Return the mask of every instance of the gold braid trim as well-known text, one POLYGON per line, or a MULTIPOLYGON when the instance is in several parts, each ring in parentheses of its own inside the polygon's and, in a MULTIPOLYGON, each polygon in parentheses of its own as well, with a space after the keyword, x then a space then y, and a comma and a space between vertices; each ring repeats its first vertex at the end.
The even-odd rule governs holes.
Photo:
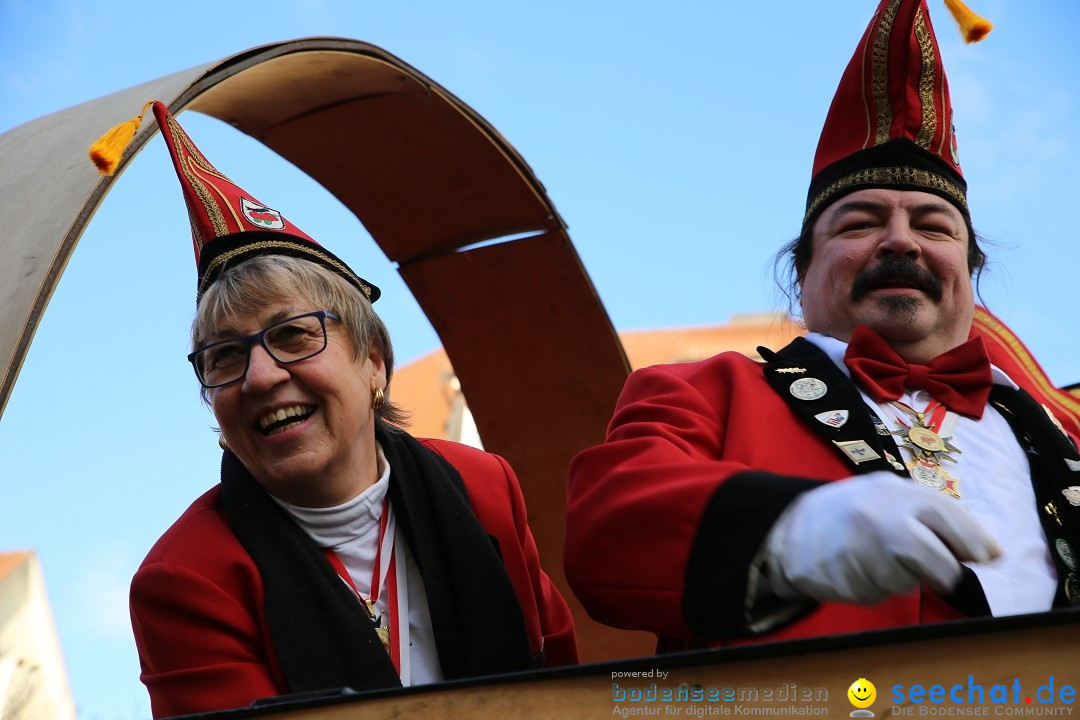
POLYGON ((952 111, 948 96, 948 89, 947 80, 943 72, 940 84, 940 106, 942 110, 941 127, 941 135, 940 140, 935 152, 939 157, 945 157, 944 153, 947 144, 950 146, 950 152, 953 156, 953 163, 959 166, 959 162, 953 149, 950 139, 954 131, 953 126, 952 111))
MULTIPOLYGON (((188 208, 189 224, 191 225, 193 237, 199 254, 201 255, 202 249, 206 241, 203 237, 200 228, 200 224, 189 206, 188 208)), ((198 261, 198 257, 196 257, 196 261, 198 261)))
POLYGON ((872 54, 871 91, 876 113, 877 124, 874 145, 879 145, 889 141, 893 116, 888 94, 889 69, 888 56, 889 44, 901 0, 893 0, 886 9, 878 28, 874 41, 872 54))
MULTIPOLYGON (((220 202, 217 205, 217 207, 226 209, 232 218, 236 226, 241 232, 245 231, 245 224, 238 213, 234 204, 218 184, 211 183, 208 190, 213 193, 218 197, 220 202)), ((225 233, 218 233, 218 237, 231 232, 227 229, 225 233)))
MULTIPOLYGON (((203 182, 199 176, 189 165, 188 161, 182 161, 181 165, 186 179, 206 211, 216 237, 220 237, 230 233, 225 217, 212 192, 203 182)), ((189 157, 185 160, 194 159, 189 157)))
POLYGON ((936 132, 938 123, 934 101, 935 63, 933 39, 926 23, 924 14, 921 7, 916 16, 914 32, 920 48, 921 62, 921 71, 918 86, 918 92, 922 109, 921 126, 914 140, 916 144, 929 150, 936 132))
POLYGON ((198 167, 208 174, 215 176, 231 184, 235 185, 230 179, 219 171, 211 164, 194 144, 186 133, 175 121, 175 119, 169 114, 168 120, 173 138, 175 143, 182 145, 197 167, 198 167))
POLYGON ((980 307, 975 307, 975 322, 985 330, 993 334, 1008 350, 1012 356, 1039 388, 1048 402, 1058 412, 1070 418, 1076 425, 1080 427, 1080 399, 1073 401, 1071 392, 1055 387, 1037 365, 1030 353, 1020 340, 1002 323, 980 307))
MULTIPOLYGON (((225 219, 213 197, 200 178, 192 169, 191 164, 201 167, 209 165, 170 114, 167 118, 168 129, 179 158, 179 164, 185 178, 206 211, 214 231, 217 236, 228 234, 228 229, 225 219)), ((210 172, 217 173, 210 165, 210 172)), ((196 227, 194 221, 191 226, 196 227)))
POLYGON ((861 185, 878 185, 888 187, 921 188, 945 193, 951 198, 969 215, 969 210, 964 193, 959 187, 942 176, 924 169, 903 166, 893 167, 868 168, 854 172, 835 181, 819 192, 810 204, 804 216, 803 222, 804 226, 818 210, 833 197, 849 188, 861 185))
MULTIPOLYGON (((174 145, 184 150, 180 154, 182 172, 206 211, 216 238, 231 233, 221 205, 214 196, 219 193, 215 187, 208 187, 200 176, 198 171, 232 184, 235 184, 219 171, 206 159, 170 114, 167 118, 170 133, 174 145)), ((238 227, 243 227, 235 213, 226 200, 224 204, 237 222, 238 227)), ((207 240, 200 237, 200 251, 207 240)), ((193 229, 198 223, 192 222, 193 229)))
POLYGON ((874 126, 871 116, 871 101, 867 96, 866 78, 867 70, 867 65, 866 58, 868 51, 872 46, 872 43, 864 43, 861 48, 860 67, 861 72, 859 89, 860 88, 866 133, 862 145, 864 149, 870 146, 871 134, 873 130, 874 126))
POLYGON ((315 249, 290 242, 274 241, 260 241, 251 243, 224 253, 214 258, 206 269, 203 281, 200 285, 199 292, 200 297, 210 283, 208 281, 221 266, 238 256, 248 252, 278 249, 285 249, 299 251, 311 256, 323 264, 333 268, 342 275, 354 281, 361 289, 370 302, 371 288, 342 263, 315 249))

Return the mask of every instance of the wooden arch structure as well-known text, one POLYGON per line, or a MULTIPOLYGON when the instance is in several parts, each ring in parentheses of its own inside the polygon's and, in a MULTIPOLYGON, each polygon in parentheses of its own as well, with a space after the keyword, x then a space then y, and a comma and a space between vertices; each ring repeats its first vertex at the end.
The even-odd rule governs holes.
POLYGON ((567 234, 565 224, 527 163, 487 121, 425 75, 378 47, 345 38, 309 38, 263 46, 143 84, 22 125, 0 136, 0 194, 5 232, 0 235, 0 253, 10 261, 0 265, 0 412, 4 408, 46 305, 88 221, 128 162, 158 129, 155 122, 144 122, 113 177, 100 177, 86 158, 86 150, 101 131, 129 118, 148 98, 160 98, 175 115, 188 108, 213 116, 254 137, 311 176, 353 212, 401 274, 444 344, 487 448, 506 457, 518 471, 529 504, 530 518, 545 566, 575 608, 585 660, 647 653, 651 644, 644 635, 612 631, 589 621, 567 590, 561 567, 566 468, 573 453, 600 440, 628 368, 621 344, 567 234), (499 238, 516 239, 472 247, 499 238))

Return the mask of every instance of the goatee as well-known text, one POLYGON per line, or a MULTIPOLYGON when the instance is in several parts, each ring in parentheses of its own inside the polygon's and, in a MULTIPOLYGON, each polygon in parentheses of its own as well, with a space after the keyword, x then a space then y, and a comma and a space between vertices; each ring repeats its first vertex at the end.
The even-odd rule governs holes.
POLYGON ((915 321, 916 315, 922 304, 922 299, 920 298, 905 296, 890 296, 878 298, 878 305, 884 309, 892 320, 902 324, 910 324, 915 321))

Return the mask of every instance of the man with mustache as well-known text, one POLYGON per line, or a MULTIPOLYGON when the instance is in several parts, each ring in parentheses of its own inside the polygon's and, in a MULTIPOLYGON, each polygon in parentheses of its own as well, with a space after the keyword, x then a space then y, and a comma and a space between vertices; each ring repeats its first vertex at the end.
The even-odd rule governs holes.
POLYGON ((1080 477, 1076 440, 1007 373, 991 364, 983 338, 973 333, 974 285, 986 261, 972 228, 953 132, 947 85, 925 0, 882 0, 840 83, 819 143, 801 233, 777 258, 787 263, 808 333, 776 353, 760 347, 761 362, 730 352, 700 362, 646 368, 629 377, 603 444, 580 453, 570 467, 566 561, 567 579, 593 618, 613 625, 655 632, 662 650, 690 649, 761 636, 775 640, 980 616, 1038 612, 1079 602, 1080 503, 1069 498, 1080 477))

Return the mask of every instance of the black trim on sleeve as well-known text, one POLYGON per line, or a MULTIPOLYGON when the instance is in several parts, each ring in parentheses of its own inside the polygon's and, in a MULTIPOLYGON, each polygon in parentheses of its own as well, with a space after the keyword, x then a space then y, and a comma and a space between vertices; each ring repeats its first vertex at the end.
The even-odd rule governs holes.
MULTIPOLYGON (((748 627, 746 612, 749 571, 766 537, 780 515, 792 501, 804 492, 820 487, 825 483, 812 479, 750 471, 733 476, 722 485, 709 501, 691 549, 686 575, 683 610, 686 623, 695 634, 706 639, 746 637, 756 634, 748 627)), ((809 605, 806 612, 817 605, 809 605)))

